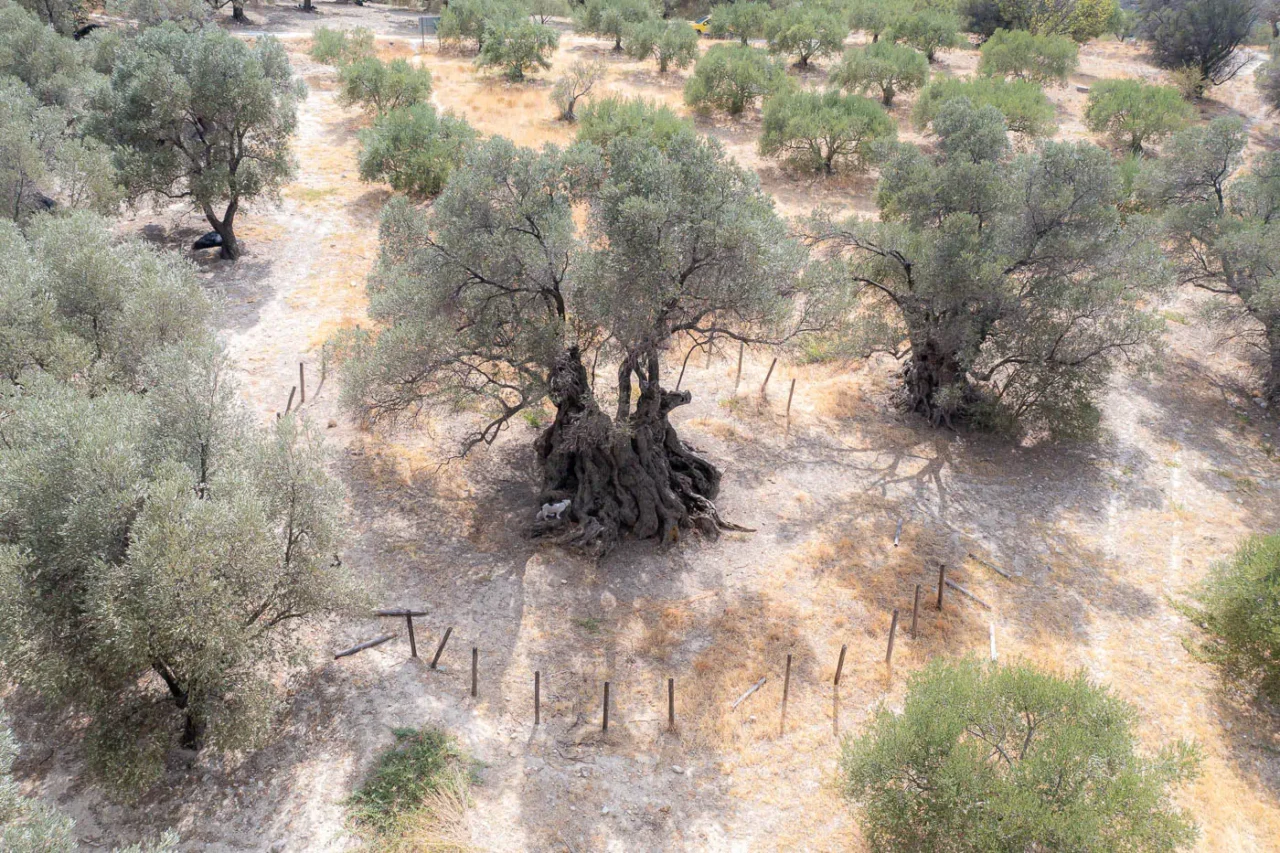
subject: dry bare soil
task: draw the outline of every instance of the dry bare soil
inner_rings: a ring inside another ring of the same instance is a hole
[[[172,825],[190,850],[342,850],[355,846],[341,805],[397,726],[442,726],[482,763],[474,805],[451,834],[479,850],[863,850],[857,824],[838,796],[835,767],[840,735],[855,730],[879,703],[900,704],[909,674],[935,655],[989,652],[993,630],[999,655],[1087,673],[1138,706],[1144,742],[1193,737],[1206,753],[1203,776],[1178,797],[1201,824],[1200,851],[1280,850],[1280,717],[1229,690],[1182,645],[1196,629],[1170,605],[1249,533],[1280,528],[1276,419],[1256,403],[1250,362],[1196,319],[1197,299],[1185,293],[1166,306],[1168,354],[1151,374],[1118,374],[1104,401],[1101,438],[1083,446],[1012,446],[999,440],[928,429],[891,406],[896,366],[886,360],[815,366],[779,363],[764,396],[759,390],[772,355],[750,350],[735,394],[736,350],[691,360],[684,382],[695,400],[676,415],[681,433],[724,467],[723,514],[759,532],[685,541],[667,553],[632,543],[596,564],[523,539],[538,487],[530,447],[537,429],[521,421],[491,450],[441,466],[454,449],[458,423],[437,419],[390,436],[363,432],[336,406],[336,378],[319,379],[321,344],[338,328],[364,322],[364,278],[377,254],[377,217],[388,189],[358,182],[356,133],[368,119],[336,102],[334,70],[309,61],[305,31],[317,23],[372,25],[384,55],[410,56],[433,71],[436,105],[526,146],[571,139],[547,100],[555,71],[518,86],[476,70],[470,57],[418,46],[414,15],[326,3],[315,17],[279,7],[249,10],[262,27],[284,34],[297,72],[310,84],[295,145],[301,168],[278,206],[259,206],[243,219],[248,255],[236,265],[198,258],[204,283],[221,301],[225,340],[241,371],[244,395],[265,421],[281,409],[304,361],[311,385],[303,412],[325,426],[350,497],[355,535],[344,557],[388,606],[423,607],[417,644],[428,651],[453,626],[439,671],[409,657],[406,637],[336,663],[331,653],[390,627],[373,619],[324,625],[311,635],[311,658],[290,677],[288,707],[273,747],[236,761],[174,756],[166,783],[134,807],[114,804],[86,779],[71,720],[32,716],[18,730],[28,748],[18,769],[32,788],[68,807],[91,845],[118,843]],[[756,172],[789,217],[819,206],[871,213],[874,176],[821,181],[786,174],[755,153],[759,117],[698,120],[698,126]],[[609,64],[606,90],[657,98],[680,109],[684,74],[613,56],[601,41],[565,34],[553,64],[594,56]],[[1134,46],[1108,42],[1085,46],[1074,85],[1052,91],[1062,138],[1084,137],[1080,84],[1116,75],[1159,79]],[[1201,107],[1205,116],[1237,112],[1249,122],[1254,150],[1275,146],[1277,129],[1252,92],[1252,67]],[[176,208],[140,212],[122,226],[183,250],[204,227],[197,216]],[[883,663],[891,610],[901,608],[907,626],[916,583],[925,587],[918,636],[899,630],[892,672]],[[941,613],[932,606],[938,561],[991,611],[953,593]],[[935,71],[970,73],[976,52],[947,51]],[[542,672],[543,725],[532,726],[533,671]],[[666,732],[666,679],[675,678],[677,732]],[[469,698],[470,651],[478,648],[479,698]],[[600,732],[601,689],[610,681],[610,730]],[[785,720],[780,711],[786,656],[793,659]],[[909,139],[910,97],[892,111]],[[839,689],[831,684],[841,645],[849,647]],[[766,684],[732,712],[729,704],[764,676]],[[796,381],[789,423],[783,413],[790,382]]]

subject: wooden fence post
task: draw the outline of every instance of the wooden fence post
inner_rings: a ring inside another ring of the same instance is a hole
[[[789,422],[790,410],[796,382],[796,378],[792,378],[790,384],[790,388],[787,400],[786,411],[786,418]]]
[[[610,685],[607,680],[604,684],[603,716],[602,723],[602,731],[607,733],[609,718],[609,689]]]
[[[920,601],[922,589],[921,584],[915,584],[915,590],[912,617],[911,632],[913,639],[918,637],[918,617]]]
[[[674,678],[668,678],[668,716],[669,730],[674,731],[675,727],[674,689]]]
[[[352,655],[364,650],[374,647],[395,638],[398,635],[392,634],[388,634],[335,653],[335,660],[343,657]]]
[[[891,660],[893,654],[896,630],[899,618],[899,612],[897,608],[892,611],[892,618],[885,661],[887,665],[891,665]]]
[[[447,629],[433,657],[430,667],[433,671],[437,668],[437,664],[452,632],[452,626],[447,628]]]
[[[535,671],[534,688],[534,700],[535,726],[540,725],[540,671]]]
[[[939,571],[938,587],[937,600],[937,608],[940,612],[943,608],[945,583],[946,579],[946,569],[945,564],[939,564]]]
[[[768,383],[769,383],[772,373],[776,365],[778,359],[775,357],[772,361],[761,387],[761,396],[765,396]]]
[[[840,652],[836,671],[834,681],[834,685],[839,686],[841,675],[847,649],[847,645],[842,644]]]
[[[740,382],[742,369],[744,350],[744,343],[740,341],[740,346],[737,364],[737,374],[736,374],[734,391],[735,395],[738,390]]]
[[[299,361],[299,386],[300,390],[299,405],[305,404],[306,399],[304,363]]]
[[[411,612],[406,612],[405,616],[406,620],[409,639],[411,647],[411,657],[417,658],[416,641],[413,624],[413,616]]]
[[[287,415],[291,410],[294,398],[297,391],[297,386],[291,387],[285,412]]]
[[[474,698],[478,696],[478,648],[473,646],[472,651],[471,682],[471,697]]]

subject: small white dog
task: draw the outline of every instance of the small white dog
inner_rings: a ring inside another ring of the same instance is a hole
[[[565,499],[559,502],[543,504],[537,515],[537,521],[548,521],[552,520],[559,521],[564,512],[571,506],[571,499]]]

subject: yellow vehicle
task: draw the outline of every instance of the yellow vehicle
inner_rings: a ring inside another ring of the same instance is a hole
[[[700,19],[691,23],[692,28],[703,36],[708,34],[711,19],[711,15],[707,15]]]

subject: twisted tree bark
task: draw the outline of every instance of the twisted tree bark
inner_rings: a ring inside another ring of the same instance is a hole
[[[547,536],[558,543],[600,555],[613,548],[623,536],[657,539],[666,545],[678,541],[681,529],[696,528],[714,537],[721,529],[746,529],[722,521],[713,502],[719,488],[721,474],[713,464],[683,442],[669,421],[669,412],[691,400],[690,392],[667,392],[660,387],[656,354],[642,368],[627,359],[618,371],[619,412],[615,421],[600,410],[591,390],[580,353],[575,346],[561,355],[552,371],[550,395],[558,410],[554,421],[534,445],[545,477],[541,501],[551,503],[570,499],[570,508],[559,518],[536,522],[534,536]],[[629,404],[632,374],[640,378],[641,393],[633,410]]]

